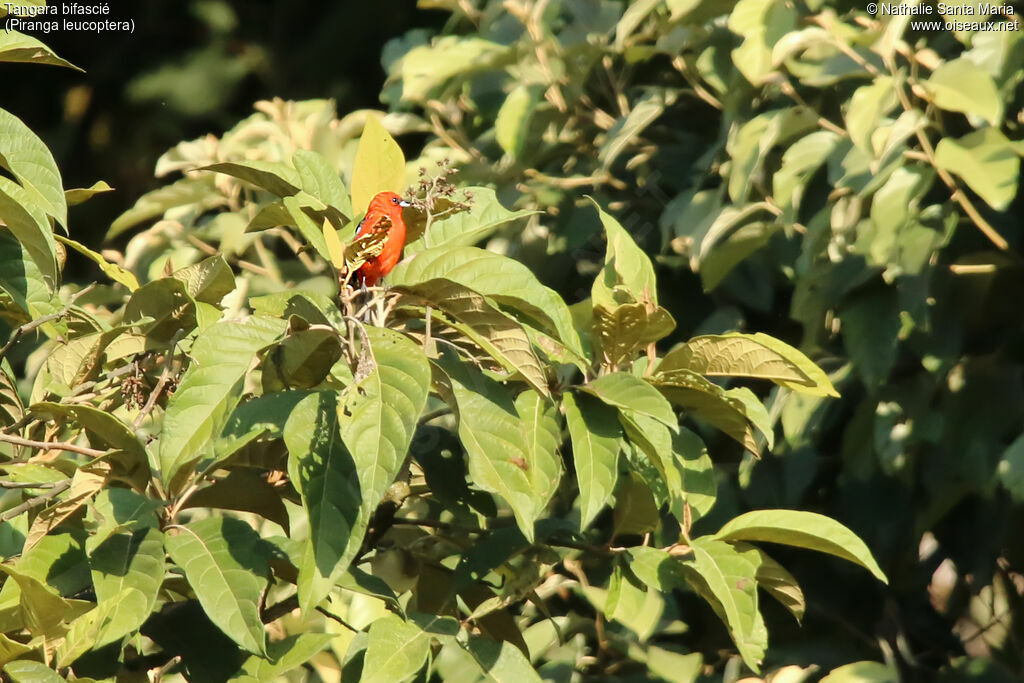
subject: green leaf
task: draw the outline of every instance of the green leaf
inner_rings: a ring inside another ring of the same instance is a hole
[[[704,664],[703,655],[699,652],[685,654],[657,647],[652,645],[647,648],[647,666],[651,672],[665,680],[694,683],[700,679]]]
[[[217,254],[192,265],[180,269],[172,273],[170,277],[184,283],[188,294],[196,301],[219,305],[221,300],[235,289],[236,284],[233,272],[222,255]]]
[[[760,563],[757,568],[756,577],[758,585],[790,611],[798,622],[802,620],[806,607],[806,602],[802,591],[795,579],[784,567],[759,548],[742,542],[736,542],[731,545],[740,552],[746,552],[751,549],[760,555]]]
[[[16,62],[42,64],[61,66],[84,72],[84,70],[61,58],[50,48],[40,41],[33,37],[14,30],[6,29],[0,33],[0,62]]]
[[[515,159],[520,156],[527,139],[529,129],[537,103],[543,91],[538,85],[520,84],[510,91],[495,118],[495,136],[502,149],[510,158]]]
[[[67,226],[67,206],[59,170],[50,151],[34,132],[18,118],[6,110],[0,109],[0,166],[8,171],[18,182],[33,206],[37,206],[63,226]]]
[[[521,419],[522,442],[528,455],[527,460],[526,471],[538,510],[544,508],[551,499],[560,484],[563,473],[563,465],[558,450],[562,440],[561,431],[562,427],[555,404],[535,391],[525,390],[517,395],[515,401],[516,411]]]
[[[49,221],[42,207],[29,192],[6,177],[0,176],[0,219],[24,247],[37,267],[49,289],[56,289],[59,282],[59,276],[54,237]],[[0,116],[0,127],[3,122]],[[4,135],[0,128],[0,136]]]
[[[27,646],[0,633],[0,666],[5,666],[10,662],[23,658],[33,652],[33,648]]]
[[[424,102],[434,89],[442,85],[453,76],[493,68],[512,52],[510,48],[481,38],[469,37],[443,36],[431,45],[423,45],[413,48],[402,58],[401,65],[402,99],[414,102]]]
[[[668,401],[649,383],[628,373],[622,372],[614,372],[599,377],[582,387],[583,390],[599,398],[606,404],[653,418],[673,431],[678,431],[678,419]]]
[[[534,389],[546,396],[550,396],[546,375],[525,330],[515,319],[488,303],[484,296],[456,282],[438,278],[410,286],[393,287],[392,290],[411,298],[424,306],[432,306],[454,320],[453,326],[468,336],[482,349],[511,373],[519,372]]]
[[[403,605],[399,601],[398,597],[385,580],[352,565],[346,573],[341,576],[337,583],[338,587],[351,592],[379,599],[386,603],[388,607],[401,616],[405,616]]]
[[[245,323],[223,322],[211,325],[197,337],[192,349],[193,362],[185,372],[177,389],[167,404],[158,451],[162,477],[169,493],[179,491],[190,473],[189,467],[206,454],[240,396],[244,378],[257,352],[274,341],[282,333],[283,321],[253,317]]]
[[[637,141],[639,137],[656,119],[660,117],[667,107],[673,104],[678,95],[678,91],[669,88],[657,87],[646,87],[644,93],[633,104],[628,114],[619,118],[608,131],[606,138],[598,150],[598,158],[604,171],[608,171],[621,154]]]
[[[145,336],[158,342],[169,343],[176,335],[180,337],[191,332],[197,325],[195,301],[188,295],[184,283],[172,278],[162,278],[148,283],[133,292],[124,309],[124,322],[128,324],[138,324]],[[143,323],[146,318],[151,321]]]
[[[665,397],[674,404],[708,422],[740,443],[755,456],[760,457],[760,450],[753,432],[747,403],[740,396],[731,395],[719,386],[712,383],[700,375],[688,370],[674,370],[668,373],[654,375],[654,380]],[[771,429],[765,429],[764,433],[766,440],[771,441]]]
[[[622,51],[626,45],[626,41],[649,14],[660,4],[660,0],[639,0],[629,5],[616,25],[615,38],[615,50]]]
[[[148,498],[130,489],[118,487],[106,487],[98,492],[89,507],[86,519],[92,534],[87,541],[87,548],[95,548],[114,532],[134,532],[141,529],[158,527],[157,511],[163,507],[160,501]]]
[[[230,470],[226,477],[216,480],[210,485],[200,489],[188,499],[182,509],[201,508],[214,508],[249,512],[257,514],[280,525],[288,533],[290,524],[287,509],[278,490],[256,471],[242,468]]]
[[[481,249],[467,246],[457,247],[442,246],[425,250],[398,264],[387,278],[393,286],[411,286],[434,279],[441,278],[458,283],[497,302],[522,313],[541,324],[546,329],[557,332],[558,339],[578,356],[585,357],[579,336],[575,329],[569,309],[562,298],[553,290],[542,285],[528,267],[512,259]]]
[[[611,367],[616,367],[622,363],[632,360],[637,351],[667,336],[675,327],[675,321],[666,309],[659,307],[649,312],[648,305],[640,303],[625,303],[610,309],[599,305],[594,307],[594,329],[601,346],[601,361]]]
[[[17,594],[20,617],[19,626],[23,625],[33,636],[43,636],[50,638],[60,635],[60,623],[68,617],[72,604],[58,595],[52,588],[42,581],[19,571],[21,563],[19,561],[19,570],[0,563],[0,570],[11,578],[5,584],[5,595],[8,582],[12,580],[19,590]]]
[[[938,166],[957,175],[990,206],[997,211],[1005,211],[1017,193],[1020,173],[1020,159],[1012,144],[998,129],[987,127],[967,134],[960,138],[943,137],[936,146],[935,159]]]
[[[898,337],[901,327],[900,310],[896,292],[888,287],[879,287],[855,293],[844,300],[838,310],[843,336],[843,345],[856,370],[870,391],[874,391],[884,386],[897,357],[898,347]]]
[[[773,196],[779,207],[785,210],[800,205],[807,183],[816,170],[824,163],[839,143],[839,135],[830,131],[815,131],[806,135],[788,147],[783,154],[781,167],[775,173],[772,180]],[[849,112],[847,118],[848,122],[850,118]]]
[[[261,596],[269,580],[268,557],[261,538],[247,523],[237,519],[211,517],[183,526],[171,527],[164,543],[173,561],[182,568],[188,581],[207,615],[214,624],[245,650],[261,656],[266,656],[266,639],[259,611]]]
[[[98,648],[137,631],[149,617],[155,605],[164,574],[164,557],[163,534],[156,528],[148,527],[129,533],[115,533],[96,545],[90,551],[90,567],[98,604],[102,606],[108,602],[112,605],[102,624],[93,647]]]
[[[290,479],[301,495],[309,518],[310,536],[299,570],[298,584],[300,608],[305,612],[312,610],[327,594],[358,552],[368,521],[362,504],[363,496],[357,464],[341,438],[339,416],[341,406],[336,392],[319,392],[308,396],[294,407],[284,427],[284,439],[290,455],[288,466]]]
[[[299,149],[293,154],[293,163],[298,173],[301,187],[304,191],[317,198],[326,205],[334,208],[342,214],[346,219],[351,220],[354,216],[349,194],[337,170],[319,153],[312,151]]]
[[[256,160],[249,161],[223,162],[201,167],[195,170],[225,174],[236,178],[283,198],[297,194],[301,183],[299,173],[291,167],[279,162]]]
[[[133,329],[134,325],[122,325],[109,329],[85,333],[57,345],[46,360],[45,367],[54,382],[59,383],[69,390],[85,382],[96,379],[104,361],[104,355],[114,342]]]
[[[249,305],[255,314],[263,316],[289,318],[296,315],[313,324],[331,325],[340,331],[345,331],[345,321],[333,298],[322,292],[300,289],[290,289],[282,292],[250,298]]]
[[[369,116],[366,121],[353,164],[351,187],[352,200],[351,205],[354,211],[361,213],[365,212],[372,198],[380,192],[387,191],[401,193],[405,186],[405,159],[402,150],[377,117]]]
[[[468,456],[469,476],[472,483],[484,490],[501,496],[510,506],[519,527],[529,541],[534,539],[534,522],[540,515],[549,490],[549,482],[538,482],[537,476],[549,469],[542,464],[532,462],[533,454],[525,447],[524,438],[525,428],[510,394],[505,387],[479,373],[471,373],[457,360],[449,358],[441,362],[450,381],[458,420],[458,433]]]
[[[366,332],[375,366],[365,379],[348,388],[344,394],[340,427],[342,440],[353,455],[358,470],[364,513],[370,515],[395,479],[407,453],[420,416],[425,406],[431,383],[431,369],[422,349],[402,334],[385,328],[367,327]]]
[[[847,129],[853,143],[866,152],[873,155],[872,136],[878,129],[881,121],[897,104],[897,97],[892,78],[887,76],[877,76],[871,84],[862,86],[854,92],[845,116]]]
[[[668,428],[649,417],[624,409],[620,415],[620,421],[629,440],[639,451],[630,461],[635,472],[640,475],[649,486],[658,506],[668,505],[670,513],[680,519],[683,515],[684,494],[682,488],[682,475],[673,458],[672,435]],[[643,458],[639,457],[642,452]]]
[[[708,247],[706,255],[702,257],[699,271],[704,291],[711,291],[718,287],[728,274],[740,263],[769,243],[772,237],[784,227],[780,222],[770,223],[756,221],[742,226],[732,231],[722,240]]]
[[[748,512],[733,519],[724,525],[714,537],[718,539],[771,542],[810,549],[836,556],[863,567],[884,583],[888,583],[886,576],[879,567],[864,542],[845,526],[830,518],[820,514],[797,510],[774,509]]]
[[[812,395],[839,396],[826,374],[798,350],[779,340],[764,334],[731,333],[723,335],[709,335],[699,336],[669,351],[657,368],[658,374],[667,375],[677,370],[687,370],[706,376],[726,376],[765,379],[798,392]]]
[[[651,487],[641,479],[634,466],[629,476],[623,478],[617,491],[614,510],[614,535],[628,534],[641,535],[656,530],[660,522],[660,512]]]
[[[726,625],[746,665],[757,673],[767,647],[767,632],[758,607],[758,599],[756,575],[761,559],[755,548],[745,550],[714,538],[702,537],[690,542],[694,557],[685,559],[681,563],[687,575],[687,580],[697,593],[708,602]]]
[[[321,383],[327,376],[334,365],[342,356],[342,349],[338,332],[332,329],[315,328],[295,330],[282,340],[268,349],[262,363],[262,380],[265,394],[271,390],[290,389],[310,389]]]
[[[683,494],[691,512],[692,520],[695,521],[706,515],[714,505],[717,495],[717,485],[714,467],[705,445],[698,435],[686,428],[680,428],[679,434],[672,436],[672,446],[676,465],[681,470]]]
[[[753,183],[760,173],[768,154],[775,145],[808,131],[818,129],[817,116],[805,106],[771,110],[755,117],[741,125],[735,126],[729,136],[725,151],[731,156],[728,189],[729,194],[736,206],[741,206],[748,201]],[[780,7],[784,4],[775,0],[752,0],[756,2],[766,2]]]
[[[279,641],[269,643],[267,649],[268,653],[267,658],[250,655],[242,665],[238,673],[230,681],[248,681],[247,676],[255,683],[266,681],[277,680],[291,670],[297,669],[325,649],[336,636],[331,633],[307,632],[289,636]]]
[[[74,206],[83,203],[95,195],[114,191],[116,189],[111,187],[107,182],[102,180],[96,182],[88,188],[76,188],[65,190],[65,196],[68,206]]]
[[[57,672],[41,663],[28,660],[18,660],[6,664],[3,668],[4,673],[9,677],[13,683],[67,683],[66,679],[60,676]]]
[[[36,318],[58,312],[64,308],[64,304],[54,295],[51,282],[44,277],[27,249],[7,229],[0,229],[0,289],[10,297],[14,303],[32,318]],[[57,331],[53,325],[42,328],[49,333]]]
[[[113,476],[129,482],[139,490],[144,490],[151,476],[148,454],[144,446],[129,427],[111,413],[86,404],[71,405],[48,402],[40,402],[30,406],[30,412],[36,415],[50,416],[54,420],[65,424],[69,421],[74,421],[85,430],[90,442],[95,448],[112,449],[119,452],[109,457]]]
[[[657,305],[657,285],[652,263],[649,258],[617,220],[605,212],[593,198],[588,198],[597,211],[606,234],[607,245],[603,268],[595,279],[592,290],[592,298],[595,305],[611,308],[620,303],[636,302]]]
[[[1004,451],[997,467],[997,471],[1000,482],[1015,502],[1024,501],[1024,434],[1014,440]]]
[[[509,641],[498,642],[483,636],[469,635],[468,642],[463,647],[469,652],[488,678],[499,683],[541,683],[542,679],[521,650]]]
[[[411,677],[421,669],[426,662],[430,648],[430,637],[414,622],[404,620],[393,614],[388,614],[372,623],[368,633],[368,641],[361,679],[362,683],[397,683]]]
[[[141,196],[132,207],[120,215],[111,225],[104,239],[108,241],[141,223],[164,215],[167,211],[179,207],[193,207],[198,214],[227,203],[227,199],[214,186],[214,175],[210,175],[183,178],[169,185],[160,187]]]
[[[318,223],[307,214],[306,208],[311,205],[301,195],[285,197],[282,202],[294,224],[308,244],[313,247],[322,258],[329,263],[331,262],[330,252],[323,231],[322,222]]]
[[[941,63],[922,85],[930,95],[935,105],[944,109],[978,116],[984,119],[991,125],[997,127],[1002,119],[1003,106],[1002,97],[992,77],[986,70],[967,59],[962,57]]]
[[[572,444],[573,458],[579,488],[581,516],[580,529],[584,530],[611,499],[618,476],[619,441],[622,437],[622,430],[616,419],[615,411],[599,402],[582,395],[577,398],[569,391],[563,394],[563,405]]]
[[[134,274],[123,268],[106,260],[101,254],[74,240],[58,235],[54,235],[56,240],[85,256],[95,263],[103,273],[113,280],[123,285],[132,293],[141,286]]]
[[[858,661],[835,668],[822,678],[819,683],[899,683],[901,676],[896,666],[874,661]]]
[[[431,248],[443,246],[455,247],[475,244],[487,237],[500,227],[515,220],[538,213],[530,210],[509,211],[499,202],[493,189],[484,187],[466,187],[461,190],[472,196],[468,211],[460,211],[435,218],[420,238],[406,245],[404,254],[409,255]]]
[[[729,16],[728,28],[743,38],[739,47],[732,50],[732,59],[736,67],[750,83],[756,86],[764,84],[774,71],[772,48],[785,35],[795,29],[798,16],[797,11],[791,4],[775,0],[739,0]]]

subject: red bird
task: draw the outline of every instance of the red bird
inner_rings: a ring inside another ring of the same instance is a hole
[[[376,285],[380,279],[387,275],[400,260],[406,237],[406,229],[402,209],[411,205],[394,192],[379,192],[370,202],[365,216],[358,226],[354,241],[364,261],[356,270],[356,282],[369,287]]]

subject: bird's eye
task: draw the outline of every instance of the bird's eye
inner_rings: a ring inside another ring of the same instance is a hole
[[[399,201],[397,197],[392,197],[391,201],[392,201],[393,204],[398,204]]]

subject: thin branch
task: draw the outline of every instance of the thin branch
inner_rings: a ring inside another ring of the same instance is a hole
[[[672,61],[672,65],[684,78],[691,87],[696,95],[714,108],[719,110],[723,110],[723,105],[720,100],[713,95],[710,91],[703,87],[690,71],[688,66],[682,57],[677,56]]]
[[[30,440],[0,432],[0,442],[5,442],[14,445],[45,450],[61,450],[76,453],[93,457],[99,457],[106,454],[107,451],[95,449],[65,442],[46,442]]]
[[[175,655],[152,673],[152,679],[153,683],[160,683],[163,679],[163,678],[172,668],[180,663],[182,659],[181,655]]]
[[[787,79],[781,82],[780,86],[783,93],[795,100],[798,104],[815,113],[819,126],[842,137],[848,137],[847,131],[825,118],[807,103],[794,87],[790,81]]]
[[[921,127],[915,127],[915,135],[929,163],[936,171],[940,178],[950,191],[952,199],[958,203],[977,228],[999,249],[1005,251],[1009,249],[1009,244],[979,212],[957,183],[951,174],[937,163],[934,147]],[[902,86],[898,81],[896,68],[891,56],[886,58],[886,64],[894,80],[895,90],[902,107],[907,112],[913,111],[914,107]]]
[[[25,489],[29,488],[48,489],[52,489],[59,484],[52,482],[24,482],[0,481],[0,488],[7,489]]]
[[[297,593],[275,604],[265,608],[260,616],[261,620],[264,624],[268,624],[286,615],[295,609],[299,607]]]
[[[141,426],[145,418],[154,408],[160,396],[173,375],[172,369],[175,350],[180,339],[184,333],[184,329],[179,329],[172,338],[162,371],[159,377],[156,385],[148,398],[146,403],[140,411],[133,422],[131,428],[133,432],[138,430]]]
[[[490,533],[490,529],[466,526],[433,520],[404,518],[405,517],[394,517],[392,520],[392,525],[417,526],[462,533],[485,534]]]
[[[56,483],[49,491],[34,497],[4,512],[0,517],[0,522],[6,522],[33,508],[44,504],[66,490],[71,486],[71,480],[68,479],[61,482]]]
[[[445,406],[429,412],[420,417],[419,424],[425,424],[433,420],[451,413],[452,411],[450,407]]]
[[[216,248],[200,239],[192,234],[187,234],[186,238],[190,243],[201,251],[211,256],[221,253]],[[271,277],[272,273],[267,269],[262,266],[240,259],[236,259],[235,262],[241,269],[249,271],[262,276]]]
[[[16,328],[8,342],[0,349],[0,358],[4,357],[22,336],[38,328],[47,323],[61,319],[67,316],[69,311],[65,309],[59,312],[40,317]]]

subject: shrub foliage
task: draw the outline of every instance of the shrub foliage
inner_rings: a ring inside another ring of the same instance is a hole
[[[10,339],[0,350],[2,486],[0,665],[15,682],[180,673],[190,680],[266,680],[308,672],[325,680],[508,679],[639,674],[679,681],[807,659],[771,655],[764,595],[802,621],[808,604],[795,577],[767,551],[803,562],[814,551],[841,558],[888,582],[867,545],[811,492],[812,479],[837,460],[841,496],[895,479],[926,489],[908,515],[917,535],[903,551],[916,561],[918,540],[968,497],[1021,497],[1019,419],[1024,398],[1003,376],[1007,350],[989,327],[966,319],[1008,266],[1021,153],[1013,112],[1021,78],[1019,32],[915,35],[907,17],[867,18],[809,2],[545,1],[432,3],[453,15],[443,35],[411,34],[384,47],[386,113],[359,111],[338,117],[331,101],[267,101],[225,133],[179,143],[156,162],[161,184],[111,224],[107,237],[124,249],[98,250],[74,240],[67,208],[111,188],[65,189],[51,153],[21,120],[0,109],[0,291]],[[407,194],[410,242],[384,288],[351,287],[355,228],[370,197],[386,189]],[[10,33],[0,43],[0,59],[69,66],[40,42]],[[103,275],[89,286],[61,282],[66,259],[89,259]],[[732,644],[679,637],[703,609]],[[831,674],[894,676],[888,663],[858,662]],[[772,316],[800,322],[802,338]],[[396,137],[420,153],[408,163]]]

